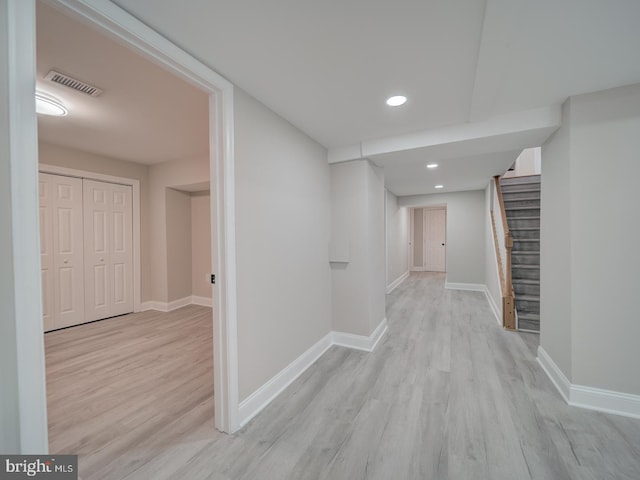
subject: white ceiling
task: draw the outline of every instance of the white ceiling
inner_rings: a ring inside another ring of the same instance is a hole
[[[70,112],[64,117],[38,116],[39,139],[43,141],[138,163],[151,164],[175,159],[208,156],[208,95],[100,33],[64,15],[54,8],[37,2],[37,88],[61,99]],[[105,91],[101,96],[92,97],[44,80],[51,68],[96,86]]]
[[[306,0],[113,0],[117,4],[252,95],[329,149],[330,162],[366,157],[385,167],[388,188],[396,194],[427,193],[432,187],[431,176],[420,182],[417,167],[435,157],[450,159],[438,173],[448,191],[482,187],[494,173],[506,170],[522,148],[540,145],[559,126],[558,105],[571,95],[640,82],[640,27],[640,3],[636,0],[393,0],[310,1]],[[406,105],[392,110],[384,104],[386,96],[402,93],[410,98]]]

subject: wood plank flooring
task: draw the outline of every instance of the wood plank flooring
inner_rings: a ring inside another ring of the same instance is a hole
[[[372,354],[334,346],[256,418],[235,435],[220,434],[213,429],[211,310],[192,306],[167,314],[148,312],[46,334],[51,452],[79,453],[82,479],[224,479],[396,479],[506,479],[595,480],[640,479],[640,421],[566,406],[535,360],[537,335],[506,332],[499,327],[482,293],[445,290],[443,274],[414,273],[387,298],[388,333]]]

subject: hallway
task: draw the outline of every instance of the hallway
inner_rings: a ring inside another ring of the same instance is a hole
[[[505,332],[497,323],[482,293],[444,290],[444,274],[414,273],[387,298],[388,333],[372,354],[334,346],[238,434],[230,436],[211,431],[211,414],[198,407],[190,412],[175,412],[176,416],[184,415],[184,426],[175,421],[164,438],[162,429],[119,452],[117,458],[80,459],[80,475],[86,479],[281,479],[483,479],[497,480],[542,479],[640,479],[640,421],[566,406],[535,360],[536,335]]]

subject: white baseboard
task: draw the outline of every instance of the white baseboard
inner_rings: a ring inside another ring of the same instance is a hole
[[[570,404],[570,390],[571,384],[565,375],[541,346],[538,346],[538,352],[537,361],[566,402]]]
[[[154,310],[166,313],[170,312],[188,305],[198,305],[211,307],[212,303],[210,298],[195,296],[189,296],[169,302],[153,301],[142,302],[141,306],[141,311]]]
[[[466,283],[457,283],[453,282],[445,281],[445,289],[459,290],[474,291],[479,291],[484,292],[486,287],[484,284]]]
[[[339,346],[372,352],[388,329],[386,317],[369,337],[331,331],[286,367],[239,404],[239,422],[242,427],[262,410],[324,354],[332,346]]]
[[[640,419],[640,395],[631,394],[603,389],[572,384],[542,347],[538,347],[538,362],[566,402],[571,406]]]
[[[191,304],[203,306],[208,307],[212,307],[212,298],[208,297],[196,296],[195,295],[191,297]]]
[[[492,296],[489,291],[489,290],[485,285],[484,288],[484,292],[491,309],[499,325],[502,326],[503,324],[502,319],[501,310],[496,304]]]
[[[352,334],[333,331],[332,334],[332,345],[340,346],[370,352],[374,350],[380,340],[384,335],[388,329],[386,317],[384,318],[370,336],[364,336]]]
[[[273,377],[248,397],[239,404],[239,414],[240,426],[243,426],[262,410],[278,395],[285,389],[303,373],[321,356],[332,346],[332,332],[330,332],[281,371]]]
[[[396,288],[405,280],[409,277],[411,271],[407,271],[387,286],[387,290],[386,293],[389,294]]]

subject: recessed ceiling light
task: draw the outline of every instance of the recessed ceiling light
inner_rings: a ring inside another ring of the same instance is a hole
[[[50,95],[40,91],[36,91],[35,95],[36,107],[36,111],[38,114],[59,116],[63,116],[67,115],[68,111],[62,103],[56,98]]]
[[[430,169],[434,169],[438,167],[438,164],[436,163],[431,163],[426,165],[426,168]]]
[[[444,188],[444,186],[440,184],[441,185],[435,185],[434,188],[436,189],[440,189]]]
[[[392,106],[400,106],[404,104],[407,100],[408,99],[404,96],[398,95],[400,96],[393,96],[387,99],[386,101],[387,105]]]

